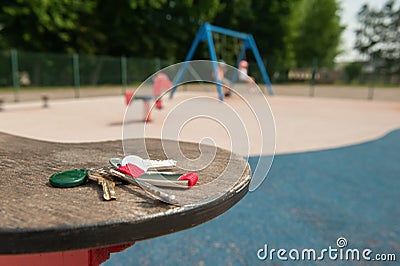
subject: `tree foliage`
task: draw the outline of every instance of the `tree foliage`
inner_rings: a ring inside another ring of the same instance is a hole
[[[110,0],[4,0],[0,8],[0,48],[16,48],[29,51],[64,52],[70,53],[118,55],[165,58],[175,60],[183,60],[199,27],[204,21],[235,30],[253,34],[262,56],[268,60],[267,68],[281,71],[297,64],[309,66],[313,56],[321,58],[320,62],[329,66],[336,54],[341,28],[339,24],[338,7],[336,0],[253,0],[246,1],[232,0]],[[225,44],[230,58],[238,51],[236,43]]]
[[[94,0],[81,1],[67,0],[60,0],[56,1],[48,0],[20,0],[14,1],[3,1],[0,14],[0,42],[3,46],[14,47],[30,51],[42,51],[65,52],[74,50],[80,46],[85,48],[86,52],[90,52],[95,44],[100,35],[85,25],[86,18],[92,14],[94,10],[95,4]]]
[[[76,52],[94,54],[123,55],[138,55],[146,57],[160,56],[158,57],[181,58],[182,47],[187,47],[202,22],[212,20],[220,9],[221,5],[218,0],[183,0],[179,1],[157,0],[88,0],[84,1],[70,0],[20,0],[14,1],[8,0],[0,8],[0,45],[3,44],[3,48],[12,47],[32,51],[71,52]]]
[[[200,24],[205,21],[212,20],[218,11],[220,1],[212,0],[195,1],[189,0],[176,1],[158,0],[147,1],[119,0],[115,0],[111,2],[106,0],[99,0],[95,11],[97,18],[97,31],[104,33],[106,39],[99,47],[99,53],[115,55],[125,54],[148,57],[174,58],[183,59],[182,47],[188,47]]]
[[[349,84],[350,83],[357,79],[361,76],[362,72],[362,64],[359,62],[352,62],[345,66],[344,71],[344,72],[346,76],[346,80]]]
[[[370,63],[372,68],[376,71],[381,71],[389,73],[400,73],[400,5],[396,5],[394,0],[390,0],[380,9],[374,9],[365,4],[358,13],[359,28],[356,31],[356,42],[355,47]]]
[[[234,0],[232,1],[226,0],[222,2],[223,7],[222,12],[218,13],[213,23],[223,27],[228,27],[235,30],[252,34],[256,41],[257,45],[262,57],[267,60],[267,67],[270,72],[281,72],[294,65],[294,62],[291,50],[290,38],[288,38],[294,30],[290,21],[291,15],[294,10],[295,4],[300,0],[286,0],[246,1]],[[227,47],[228,51],[232,51],[237,57],[238,49],[233,41],[229,44],[234,47]]]
[[[318,65],[329,67],[333,65],[334,59],[339,53],[338,47],[340,42],[340,37],[344,27],[340,25],[340,15],[339,17],[340,6],[336,0],[302,0],[297,7],[299,10],[294,15],[299,17],[293,19],[298,21],[295,26],[295,33],[293,39],[293,48],[298,66],[303,67],[310,67],[314,58],[318,59]]]

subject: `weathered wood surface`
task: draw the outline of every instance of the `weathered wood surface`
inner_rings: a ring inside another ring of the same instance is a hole
[[[116,190],[118,199],[110,202],[103,201],[100,186],[93,182],[77,187],[64,189],[51,187],[48,180],[53,173],[65,170],[78,168],[100,167],[108,165],[108,160],[113,157],[123,157],[121,141],[71,144],[46,142],[0,133],[0,254],[44,252],[96,247],[126,243],[158,236],[189,228],[204,222],[224,212],[241,199],[247,192],[251,174],[247,162],[240,157],[225,150],[191,143],[180,142],[180,151],[172,154],[168,153],[170,159],[185,157],[200,160],[186,161],[177,166],[184,168],[190,167],[191,162],[201,167],[206,161],[201,158],[214,157],[211,163],[198,172],[199,178],[198,186],[188,190],[168,190],[176,195],[181,202],[185,202],[184,206],[172,206],[152,199],[140,188],[131,185],[117,186]],[[166,159],[160,140],[146,139],[145,146],[151,159]],[[136,155],[147,157],[145,148],[138,148]],[[131,140],[130,145],[141,147],[142,140]],[[172,141],[166,141],[163,145],[177,145]]]

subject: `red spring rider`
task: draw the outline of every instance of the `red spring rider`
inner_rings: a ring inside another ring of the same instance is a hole
[[[156,108],[158,109],[162,109],[162,101],[160,97],[162,94],[163,90],[166,90],[172,87],[172,83],[168,77],[165,73],[161,73],[157,74],[154,80],[153,89],[153,95],[156,100]]]

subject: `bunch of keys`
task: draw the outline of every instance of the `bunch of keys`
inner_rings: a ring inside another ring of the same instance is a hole
[[[171,171],[176,165],[176,161],[172,160],[155,160],[143,159],[138,156],[134,155],[130,155],[122,159],[118,158],[114,158],[110,159],[110,163],[114,168],[120,172],[124,173],[141,180],[157,186],[166,187],[180,188],[184,187],[189,188],[193,187],[198,181],[198,177],[196,173],[183,174]]]
[[[158,169],[171,169],[176,166],[176,162],[172,160],[157,161],[149,160],[144,160],[137,156],[128,156],[122,160],[118,158],[111,159],[110,162],[113,167],[106,167],[95,169],[78,169],[70,170],[54,174],[50,178],[50,184],[56,187],[72,187],[82,185],[89,179],[94,181],[102,186],[104,200],[109,200],[116,199],[115,184],[119,184],[123,181],[137,185],[143,189],[148,194],[154,198],[170,204],[177,205],[176,197],[150,183],[154,183],[162,186],[175,185],[184,185],[190,187],[194,185],[198,179],[197,174],[193,173],[183,175],[172,172],[158,172],[146,171],[149,169],[157,170]]]

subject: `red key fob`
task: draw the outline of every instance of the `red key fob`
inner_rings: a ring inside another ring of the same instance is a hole
[[[188,180],[188,184],[189,188],[193,187],[197,182],[198,181],[198,177],[197,173],[190,173],[183,175],[178,178],[178,180]]]
[[[119,166],[117,170],[123,173],[131,176],[135,178],[136,178],[145,173],[145,171],[139,167],[133,164],[128,164],[124,166]]]

